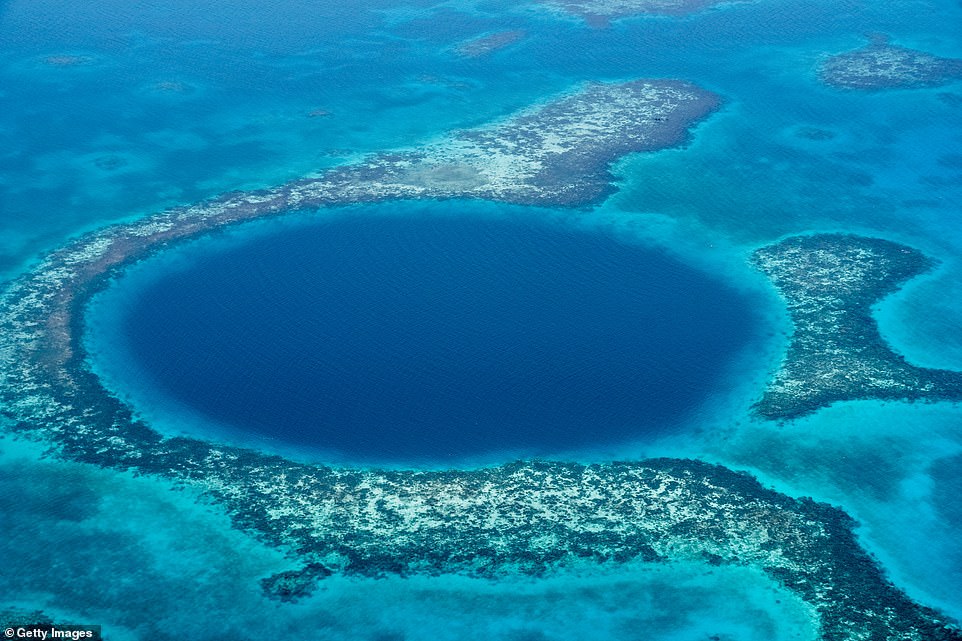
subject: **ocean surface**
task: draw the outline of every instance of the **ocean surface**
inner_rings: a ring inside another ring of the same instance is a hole
[[[781,355],[789,328],[775,291],[746,262],[751,250],[794,232],[851,231],[905,242],[938,259],[939,267],[877,306],[884,338],[914,363],[962,370],[962,162],[962,84],[864,93],[828,88],[817,79],[823,57],[863,46],[874,33],[937,55],[962,58],[962,5],[956,0],[753,0],[681,17],[636,17],[600,28],[541,5],[502,1],[281,0],[95,2],[0,0],[0,278],[10,279],[84,231],[228,192],[275,185],[387,149],[410,149],[450,131],[482,125],[585,81],[667,77],[689,80],[721,95],[725,102],[681,148],[629,156],[612,167],[618,192],[596,206],[567,213],[457,202],[392,204],[245,226],[152,257],[121,278],[93,305],[86,335],[95,363],[115,392],[164,430],[242,442],[299,456],[437,466],[440,461],[492,462],[527,452],[589,461],[652,456],[697,457],[751,472],[780,492],[832,502],[857,518],[859,539],[911,597],[962,619],[962,409],[951,404],[843,403],[775,428],[748,415]],[[281,551],[231,528],[228,518],[187,491],[175,492],[158,480],[45,458],[39,445],[0,439],[0,573],[5,605],[40,610],[64,620],[102,624],[112,639],[252,638],[263,631],[322,639],[505,639],[787,640],[815,638],[803,602],[748,569],[671,564],[606,572],[575,568],[544,580],[490,581],[453,577],[331,580],[314,597],[293,605],[265,601],[257,581],[291,566]],[[442,334],[448,346],[507,332],[495,367],[515,372],[518,388],[499,389],[500,377],[483,378],[485,394],[507,392],[527,422],[488,440],[498,423],[491,404],[465,405],[466,373],[434,381],[437,403],[412,420],[429,431],[385,434],[375,424],[399,418],[390,408],[425,387],[423,332],[379,347],[389,287],[404,295],[396,325]],[[392,368],[409,367],[403,386],[379,391],[348,434],[328,425],[319,443],[303,397],[284,396],[295,385],[318,389],[336,379],[316,361],[297,364],[292,354],[323,331],[345,331],[323,362],[396,384]],[[561,386],[572,408],[528,392],[559,365],[518,348],[557,339],[567,351]],[[476,59],[456,55],[459,42],[501,30],[524,30],[520,41]],[[442,315],[428,315],[428,292],[385,264],[441,271]],[[497,327],[482,326],[495,287],[511,287]],[[486,285],[455,301],[451,287],[472,269]],[[576,427],[588,411],[608,417],[597,436]],[[231,398],[226,375],[244,364],[243,398]],[[318,293],[364,302],[364,308],[331,310]],[[616,357],[612,368],[591,361],[597,344]],[[573,334],[600,319],[604,332],[586,337]],[[631,320],[647,314],[649,331],[633,331]],[[203,363],[183,359],[190,351],[210,354]],[[342,278],[316,287],[337,268]],[[333,250],[351,245],[349,262]],[[433,251],[414,248],[425,235]]]

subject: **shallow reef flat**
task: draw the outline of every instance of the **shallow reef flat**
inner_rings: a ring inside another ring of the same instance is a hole
[[[640,80],[626,83],[587,83],[569,94],[521,112],[487,126],[458,132],[408,151],[377,155],[361,163],[333,170],[319,180],[292,183],[285,194],[288,206],[327,204],[331,191],[359,201],[380,198],[458,197],[479,198],[521,204],[575,206],[596,202],[613,191],[607,167],[612,161],[628,153],[658,150],[685,142],[690,127],[720,107],[720,97],[687,82],[659,80]]]
[[[962,78],[962,60],[935,56],[931,54],[890,44],[883,38],[877,38],[863,48],[831,56],[823,62],[819,70],[820,79],[828,85],[839,88],[870,91],[888,89],[934,87]]]
[[[935,263],[915,249],[883,239],[841,234],[820,234],[793,237],[755,251],[753,264],[768,276],[786,301],[795,330],[782,365],[755,408],[756,413],[767,419],[793,419],[839,401],[867,399],[896,400],[962,400],[962,372],[914,367],[885,342],[872,315],[872,307],[908,280],[932,269]]]
[[[887,580],[879,564],[858,546],[853,521],[837,508],[768,491],[750,476],[698,461],[665,459],[588,466],[535,460],[476,470],[402,471],[347,469],[293,462],[279,456],[187,438],[164,438],[107,391],[90,369],[82,338],[86,304],[124,267],[180,241],[232,223],[301,210],[395,198],[477,198],[520,203],[583,205],[610,191],[607,164],[624,153],[661,148],[684,141],[688,128],[718,105],[718,98],[689,84],[669,81],[639,81],[625,84],[592,84],[491,126],[454,134],[418,150],[384,154],[308,179],[257,192],[238,193],[93,232],[49,255],[7,289],[0,300],[0,402],[15,434],[47,444],[52,456],[157,477],[201,489],[230,515],[236,527],[292,552],[294,568],[263,579],[261,586],[269,596],[290,601],[309,594],[326,576],[336,573],[368,576],[461,573],[477,576],[540,575],[565,566],[684,559],[757,568],[804,599],[816,614],[822,639],[962,639],[962,634],[938,613],[914,602]]]

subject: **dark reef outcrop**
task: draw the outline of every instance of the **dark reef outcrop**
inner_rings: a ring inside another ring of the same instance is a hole
[[[261,581],[266,594],[285,601],[304,597],[330,572],[369,576],[456,573],[490,578],[508,574],[538,575],[569,565],[681,559],[756,567],[806,600],[818,615],[822,639],[962,639],[937,612],[915,603],[888,581],[878,563],[857,544],[851,519],[837,508],[768,491],[750,476],[698,461],[667,459],[593,465],[533,460],[469,471],[397,471],[338,468],[300,463],[255,451],[187,438],[165,438],[109,393],[89,368],[83,344],[84,312],[91,297],[127,266],[170,245],[228,224],[287,212],[394,198],[475,198],[548,205],[584,205],[610,192],[607,164],[625,153],[663,148],[684,141],[689,127],[717,107],[718,98],[689,84],[669,81],[639,81],[617,85],[596,83],[491,126],[451,135],[442,142],[412,151],[377,155],[363,162],[269,190],[235,194],[96,231],[45,257],[0,296],[0,403],[14,433],[46,443],[54,456],[100,466],[156,476],[203,490],[230,515],[235,526],[293,552],[304,569],[279,573]]]
[[[896,400],[962,400],[962,373],[914,366],[889,346],[881,335],[872,313],[872,307],[908,280],[930,270],[935,264],[918,250],[886,240],[846,234],[820,234],[792,237],[756,251],[753,256],[754,265],[768,276],[786,301],[795,330],[782,364],[755,409],[760,416],[770,419],[793,419],[839,401],[867,399]]]
[[[321,579],[331,576],[333,572],[320,563],[309,563],[300,570],[292,570],[278,573],[265,578],[260,581],[263,592],[270,598],[284,602],[295,602],[312,594]]]

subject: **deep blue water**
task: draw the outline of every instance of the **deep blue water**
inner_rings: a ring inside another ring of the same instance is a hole
[[[604,232],[582,230],[523,208],[453,202],[364,207],[349,215],[243,236],[244,241],[211,251],[210,243],[199,242],[167,267],[153,265],[149,285],[117,284],[128,304],[111,303],[120,318],[107,322],[111,336],[145,377],[128,377],[119,386],[151,389],[157,405],[165,396],[245,435],[313,450],[334,450],[355,460],[440,461],[500,452],[546,454],[640,439],[668,432],[712,391],[721,375],[760,328],[747,296],[653,248],[620,242]]]

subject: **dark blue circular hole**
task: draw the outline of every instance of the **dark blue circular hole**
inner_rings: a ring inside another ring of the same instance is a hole
[[[120,323],[130,355],[162,393],[241,434],[269,439],[289,447],[333,451],[364,461],[437,461],[507,452],[542,455],[643,438],[675,429],[687,412],[709,395],[726,366],[753,335],[758,323],[746,298],[722,283],[651,248],[625,243],[601,232],[580,230],[519,208],[498,208],[499,216],[485,215],[486,206],[452,203],[408,204],[402,215],[349,215],[250,236],[244,242],[196,257],[189,268],[160,275],[138,295]]]

